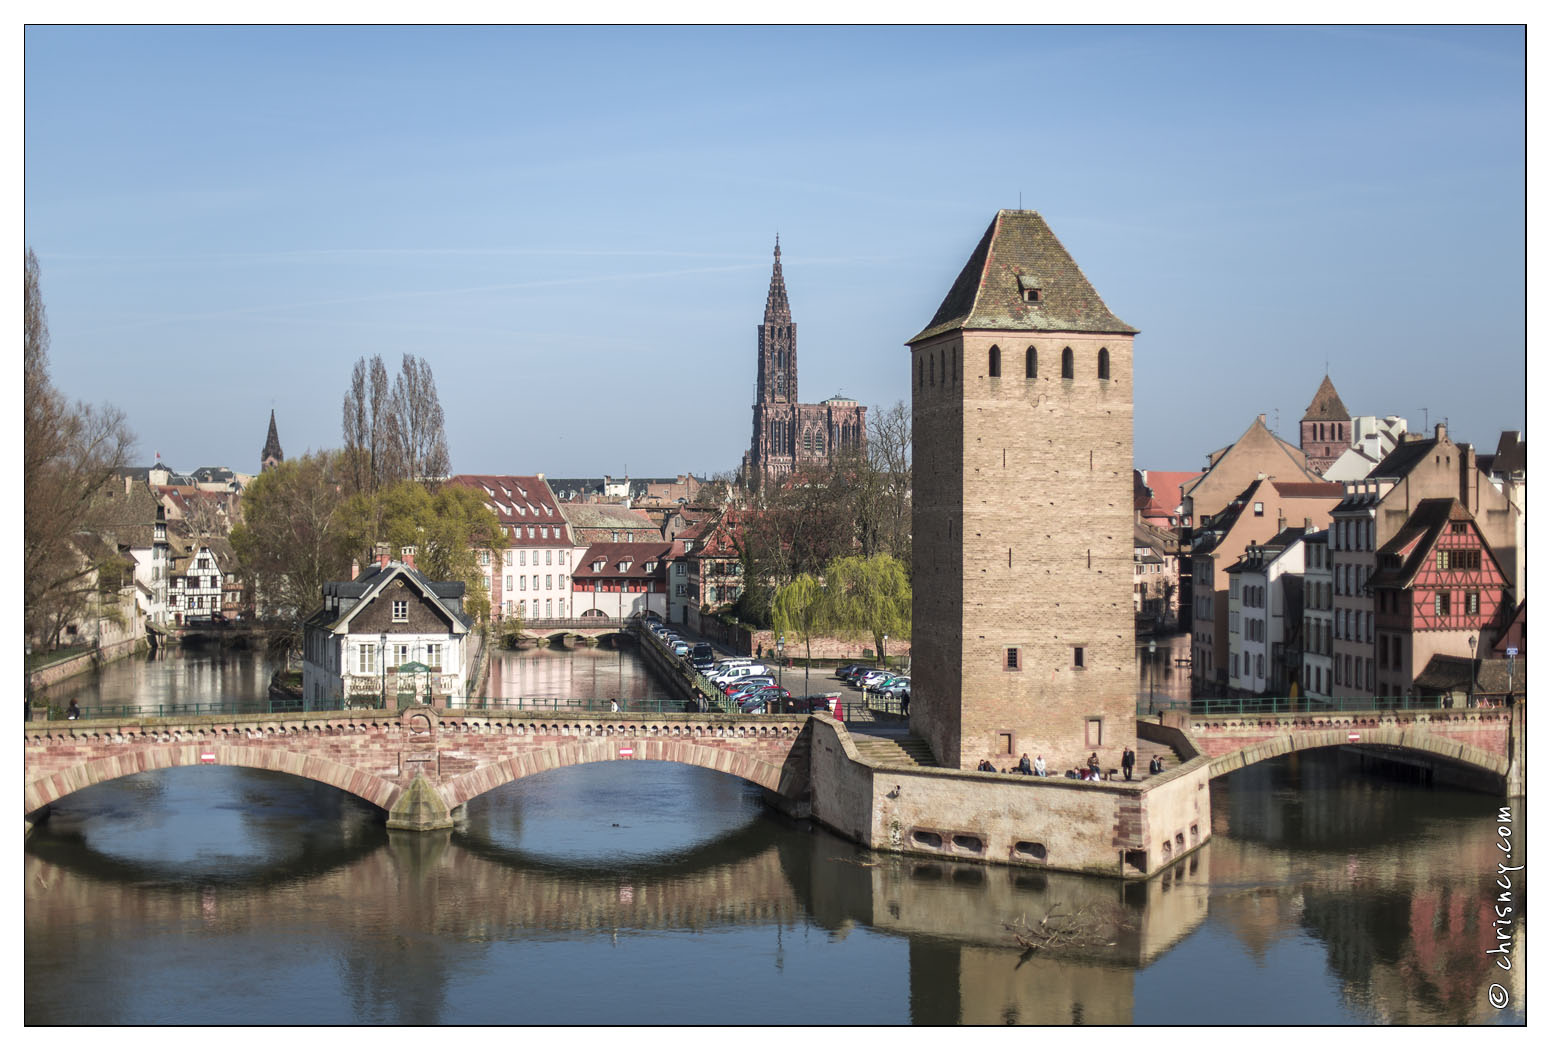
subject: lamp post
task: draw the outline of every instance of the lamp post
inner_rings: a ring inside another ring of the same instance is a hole
[[[1155,714],[1154,687],[1154,674],[1156,651],[1156,639],[1149,639],[1148,647],[1149,711]]]
[[[380,634],[379,660],[381,671],[381,685],[382,707],[387,708],[386,678],[387,662],[387,637],[385,631]]]
[[[1467,691],[1467,708],[1471,709],[1475,708],[1476,666],[1478,637],[1473,635],[1468,638],[1467,642],[1471,650],[1471,667],[1470,680]]]
[[[887,662],[886,649],[889,636],[886,633],[881,636],[880,661],[884,671],[887,671]]]
[[[778,672],[778,684],[784,688],[784,634],[778,636],[777,644]]]

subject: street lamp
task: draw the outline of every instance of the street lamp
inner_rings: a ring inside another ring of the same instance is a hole
[[[1156,639],[1150,639],[1148,646],[1149,700],[1149,710],[1152,714],[1156,712],[1154,697],[1154,671],[1157,646]]]
[[[887,671],[887,664],[886,649],[889,636],[885,633],[881,637],[880,658],[880,662],[883,666],[883,670]]]
[[[784,633],[778,637],[777,644],[778,668],[778,684],[784,688]]]
[[[1473,635],[1466,640],[1472,652],[1471,661],[1471,671],[1470,680],[1467,692],[1467,708],[1473,709],[1475,705],[1475,691],[1477,674],[1476,667],[1478,638]]]
[[[380,637],[380,645],[378,657],[381,670],[381,685],[382,707],[387,708],[386,678],[387,662],[387,639],[386,632],[381,632]]]

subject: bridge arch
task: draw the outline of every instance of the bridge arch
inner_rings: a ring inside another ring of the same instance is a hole
[[[87,760],[75,766],[28,782],[24,791],[26,813],[32,813],[85,788],[134,774],[178,767],[215,765],[260,769],[289,774],[336,788],[389,812],[403,790],[400,786],[354,767],[325,758],[280,749],[247,747],[240,745],[170,743],[166,746],[141,750],[130,756],[108,756]],[[213,754],[212,761],[201,758]]]
[[[1211,759],[1210,776],[1216,778],[1263,761],[1296,752],[1340,746],[1374,746],[1391,748],[1423,755],[1472,768],[1502,778],[1509,776],[1509,758],[1452,739],[1418,729],[1415,725],[1383,725],[1379,720],[1352,720],[1349,725],[1331,729],[1305,730],[1289,733],[1280,733],[1215,756]],[[1196,730],[1219,729],[1197,723]]]
[[[595,736],[571,738],[557,745],[495,762],[444,781],[437,790],[449,811],[506,784],[546,771],[601,762],[645,760],[666,761],[696,766],[737,777],[782,796],[795,799],[808,790],[805,762],[794,767],[788,760],[794,741],[787,736],[771,733],[767,736],[779,752],[735,749],[698,740],[692,736]]]

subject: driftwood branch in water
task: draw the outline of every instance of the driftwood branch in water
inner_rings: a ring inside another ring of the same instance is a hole
[[[1036,923],[1029,924],[1026,913],[1015,922],[1004,924],[1004,928],[1011,933],[1015,941],[1026,950],[1025,956],[1041,950],[1090,946],[1098,943],[1096,939],[1101,922],[1098,918],[1088,915],[1090,909],[1086,904],[1074,913],[1058,913],[1062,903],[1056,901]]]

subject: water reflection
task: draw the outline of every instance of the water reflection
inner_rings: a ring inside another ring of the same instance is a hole
[[[1509,973],[1493,967],[1491,912],[1496,859],[1496,800],[1454,792],[1370,785],[1304,756],[1300,770],[1253,769],[1214,791],[1219,824],[1213,843],[1146,885],[880,855],[764,812],[740,782],[702,769],[650,763],[603,763],[530,780],[530,792],[487,801],[455,835],[386,834],[369,809],[340,794],[278,775],[200,767],[120,780],[68,798],[29,843],[26,861],[26,1009],[28,1022],[793,1022],[776,1007],[801,1003],[803,1022],[1023,1023],[1356,1021],[1449,1022],[1523,1020],[1522,952]],[[1085,917],[1073,942],[1026,953],[1010,938],[1007,923],[1036,924],[1050,914]],[[1291,784],[1303,787],[1305,809],[1352,812],[1354,800],[1383,803],[1377,817],[1288,823]],[[1500,1014],[1485,1002],[1488,987],[1506,975],[1514,1007]],[[866,1003],[832,993],[868,975]],[[707,985],[762,994],[706,998]],[[1394,808],[1391,797],[1409,798],[1419,817]]]
[[[495,649],[489,655],[489,676],[485,693],[491,698],[646,699],[667,699],[671,696],[642,662],[630,643],[622,643],[619,648],[579,646],[572,652],[545,647],[531,647],[514,650]]]
[[[63,708],[73,696],[88,717],[95,709],[156,708],[160,706],[250,703],[266,700],[271,677],[278,666],[260,651],[208,649],[168,650],[125,658],[35,692],[35,697]]]

